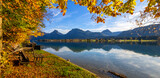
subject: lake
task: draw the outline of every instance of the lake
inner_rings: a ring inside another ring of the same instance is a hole
[[[115,77],[108,72],[109,70],[117,73],[122,74],[128,77],[129,78],[160,78],[160,45],[159,45],[156,43],[68,43],[48,42],[37,42],[38,45],[42,45],[43,47],[42,49],[56,55],[61,57],[65,59],[70,59],[71,62],[80,66],[94,73],[103,78],[108,77],[108,76]]]

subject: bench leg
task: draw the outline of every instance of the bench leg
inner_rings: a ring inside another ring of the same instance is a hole
[[[43,61],[43,57],[41,57],[41,64]]]

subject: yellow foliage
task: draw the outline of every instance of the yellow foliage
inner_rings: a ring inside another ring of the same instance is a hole
[[[143,2],[145,0],[140,0],[140,2]]]

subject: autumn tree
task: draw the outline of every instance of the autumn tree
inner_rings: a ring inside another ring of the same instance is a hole
[[[2,24],[0,28],[4,29],[3,30],[3,50],[1,54],[2,54],[2,58],[0,60],[0,66],[1,68],[5,68],[8,62],[7,59],[7,54],[10,52],[14,51],[15,48],[19,45],[26,40],[29,40],[30,36],[41,36],[42,34],[40,31],[44,26],[42,21],[43,19],[46,15],[46,8],[57,8],[52,5],[54,4],[58,4],[61,9],[65,9],[65,7],[63,7],[67,5],[64,5],[63,5],[65,1],[65,4],[66,4],[66,1],[61,0],[61,2],[60,2],[53,0],[52,1],[48,0],[2,0],[1,4],[2,6],[3,11],[1,11],[1,13],[0,17],[4,18],[3,19]],[[2,30],[0,33],[2,34]],[[2,50],[2,46],[0,49]],[[2,36],[1,34],[0,36]],[[2,41],[2,39],[0,40]],[[2,42],[0,43],[2,44]]]

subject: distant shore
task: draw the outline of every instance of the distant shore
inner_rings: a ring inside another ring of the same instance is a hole
[[[41,39],[37,41],[44,42],[101,42],[99,43],[104,42],[110,42],[108,43],[115,42],[121,42],[119,43],[124,42],[157,42],[160,40],[142,40],[144,39],[139,40],[133,39],[135,40],[131,39]]]

